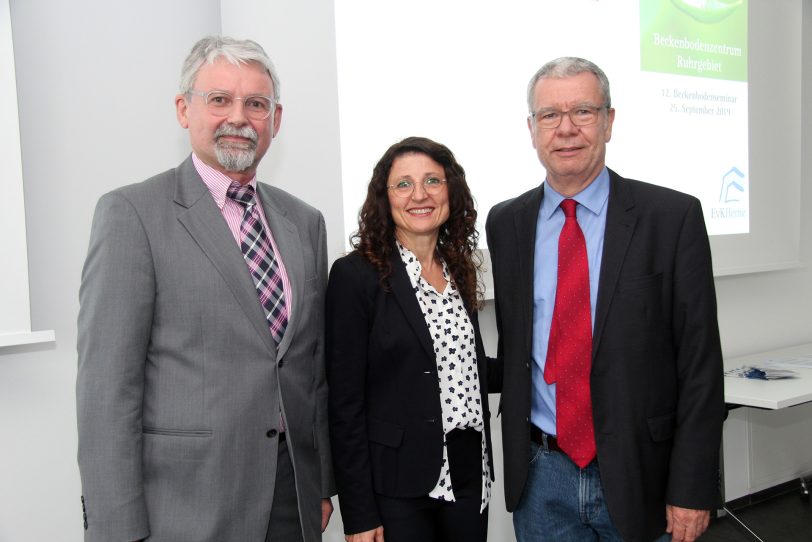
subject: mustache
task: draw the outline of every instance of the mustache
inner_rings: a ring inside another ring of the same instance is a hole
[[[224,123],[218,127],[214,134],[214,139],[217,140],[223,136],[231,136],[242,137],[248,139],[253,143],[256,144],[258,139],[258,134],[251,126],[245,126],[239,127],[232,124]]]

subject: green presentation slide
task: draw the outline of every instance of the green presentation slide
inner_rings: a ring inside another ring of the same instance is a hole
[[[686,75],[733,81],[747,81],[747,0],[640,0],[641,48],[641,69],[645,71]]]

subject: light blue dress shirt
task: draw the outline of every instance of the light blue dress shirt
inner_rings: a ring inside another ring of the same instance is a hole
[[[531,422],[546,433],[556,436],[556,407],[555,384],[549,385],[544,381],[543,372],[545,366],[557,284],[558,241],[565,219],[563,211],[559,206],[564,197],[545,183],[544,195],[537,219],[534,257],[532,366],[531,370],[532,382]],[[609,172],[605,167],[593,182],[573,198],[577,201],[576,216],[585,237],[589,270],[590,294],[590,306],[593,329],[606,222],[607,203],[609,194]]]

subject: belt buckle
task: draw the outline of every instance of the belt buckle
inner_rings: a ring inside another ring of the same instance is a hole
[[[548,451],[551,451],[551,448],[549,446],[548,440],[549,436],[546,432],[542,431],[541,432],[541,436],[542,440],[543,448]]]

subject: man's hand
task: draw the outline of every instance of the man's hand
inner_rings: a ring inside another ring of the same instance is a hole
[[[333,507],[332,502],[330,498],[323,498],[321,502],[322,519],[321,528],[323,533],[326,529],[333,511]]]
[[[383,530],[383,526],[378,526],[377,528],[360,533],[345,535],[345,542],[384,542]]]
[[[666,505],[666,513],[667,525],[666,532],[672,534],[672,542],[693,542],[707,529],[710,519],[710,510],[697,510],[679,507],[670,505]]]

